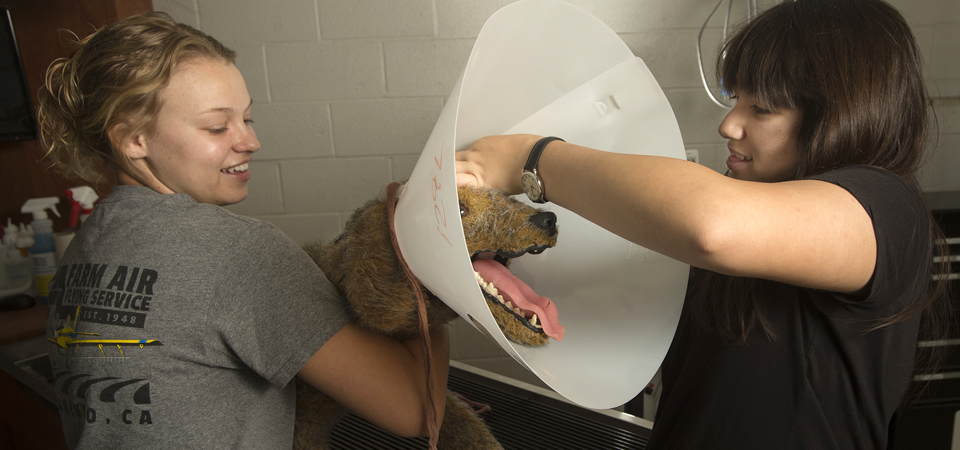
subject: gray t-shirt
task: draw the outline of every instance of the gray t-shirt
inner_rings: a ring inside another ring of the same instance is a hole
[[[50,353],[64,432],[70,448],[289,449],[292,445],[295,393],[292,379],[305,362],[351,318],[345,304],[319,269],[299,247],[269,223],[239,216],[214,205],[199,204],[185,194],[162,195],[144,187],[120,186],[99,203],[72,241],[50,286],[47,337],[54,341]]]

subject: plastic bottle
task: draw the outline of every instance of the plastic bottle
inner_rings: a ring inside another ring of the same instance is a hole
[[[8,275],[8,271],[7,267],[8,263],[7,260],[8,258],[6,252],[0,252],[0,296],[4,296],[3,292],[11,286],[12,284]]]
[[[2,240],[4,256],[12,257],[16,251],[16,243],[18,236],[18,227],[12,224],[12,220],[8,217],[7,225],[4,229],[4,232]]]
[[[21,212],[33,214],[33,221],[30,225],[34,228],[34,243],[29,249],[29,253],[33,266],[33,272],[36,284],[39,302],[46,304],[49,291],[48,285],[56,273],[57,265],[55,248],[52,225],[52,221],[47,217],[46,210],[49,210],[59,217],[59,214],[54,206],[60,202],[56,196],[36,199],[30,199],[21,207]]]
[[[25,258],[29,257],[29,248],[33,246],[35,242],[34,237],[34,232],[32,228],[21,223],[20,224],[18,235],[15,245],[15,247],[20,255]]]
[[[94,204],[99,198],[95,191],[90,186],[80,186],[68,189],[66,193],[68,198],[71,202],[71,214],[68,226],[72,228],[78,226],[77,219],[81,223],[91,214]]]
[[[4,228],[2,244],[0,244],[0,291],[3,291],[13,284],[8,274],[9,256],[9,247],[13,247],[16,237],[17,228],[12,225],[12,220],[8,218],[8,226]]]
[[[67,247],[74,237],[78,225],[84,221],[92,211],[94,204],[99,198],[93,189],[87,186],[79,186],[73,188],[67,189],[66,194],[67,198],[71,205],[71,209],[68,221],[68,228],[57,233],[55,233],[54,238],[57,260],[60,261],[65,253]]]
[[[0,252],[7,277],[10,286],[28,288],[31,283],[31,272],[28,258],[22,256],[16,245],[19,235],[19,231],[18,227],[12,224],[12,220],[8,218],[7,226],[4,229],[2,252]]]

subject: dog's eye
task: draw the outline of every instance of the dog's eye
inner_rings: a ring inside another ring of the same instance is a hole
[[[462,202],[460,202],[459,205],[461,218],[463,218],[469,215],[470,213],[469,207]]]

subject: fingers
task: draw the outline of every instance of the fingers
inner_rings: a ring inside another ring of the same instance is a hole
[[[457,187],[476,188],[482,187],[482,184],[477,176],[472,174],[467,173],[463,173],[457,172],[456,177]]]
[[[479,174],[480,165],[470,160],[468,156],[469,150],[457,152],[455,164],[457,187],[465,187],[476,188],[483,187],[484,185]]]
[[[456,161],[457,183],[458,187],[487,187],[513,194],[522,192],[519,185],[519,177],[529,149],[539,137],[534,135],[506,135],[502,136],[489,136],[478,139],[470,149],[456,153]]]

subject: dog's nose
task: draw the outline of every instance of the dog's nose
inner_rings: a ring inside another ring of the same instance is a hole
[[[534,226],[543,230],[547,231],[549,236],[554,236],[557,232],[557,217],[553,212],[543,211],[531,216],[529,220]]]

